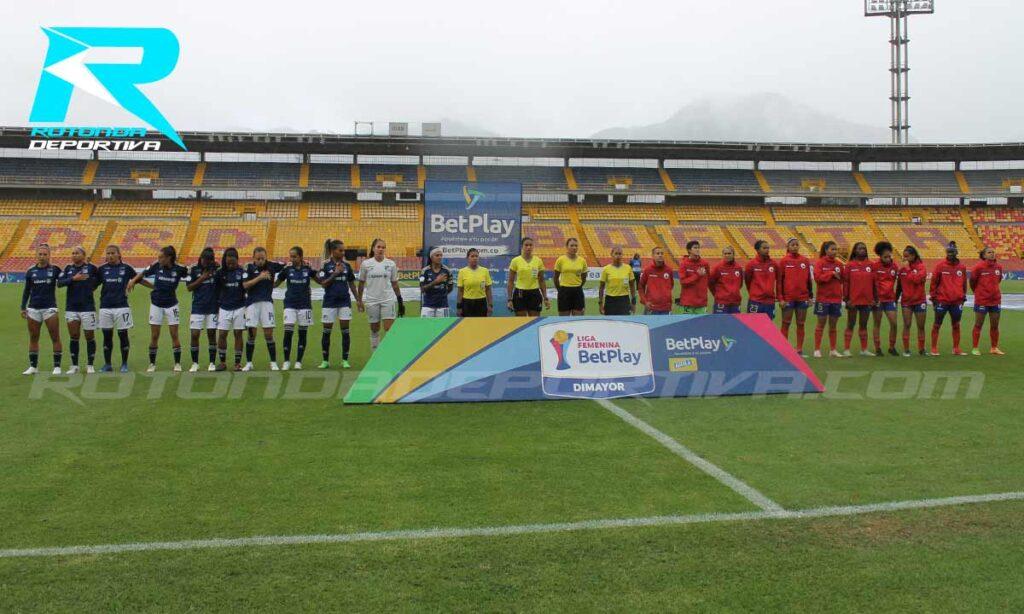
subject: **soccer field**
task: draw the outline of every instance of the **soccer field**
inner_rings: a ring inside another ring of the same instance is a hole
[[[320,326],[311,328],[304,372],[170,374],[170,342],[163,334],[158,374],[146,374],[148,291],[133,292],[132,374],[25,378],[27,333],[17,311],[21,285],[0,286],[0,335],[5,341],[0,430],[0,610],[240,611],[245,610],[692,610],[1024,610],[1024,424],[1020,412],[1018,353],[1024,350],[1024,313],[1004,311],[1001,344],[1008,356],[951,357],[947,323],[941,357],[808,359],[827,388],[825,395],[720,398],[344,407],[340,400],[368,355],[365,319],[354,321],[352,372],[318,372]],[[50,368],[49,341],[43,333],[40,370]],[[964,313],[964,340],[968,347],[974,313]],[[340,363],[340,335],[334,333],[331,362]],[[259,340],[256,365],[266,365],[265,346]]]

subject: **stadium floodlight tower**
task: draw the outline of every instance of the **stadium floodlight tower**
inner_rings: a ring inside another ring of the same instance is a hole
[[[891,91],[891,128],[893,144],[904,144],[909,142],[909,63],[908,48],[909,44],[908,25],[910,15],[929,14],[934,13],[934,0],[865,0],[865,17],[887,17],[890,21],[890,43],[891,65],[890,69]]]

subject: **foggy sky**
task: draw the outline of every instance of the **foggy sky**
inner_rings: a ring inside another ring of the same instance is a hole
[[[728,98],[759,92],[778,92],[841,119],[884,127],[888,125],[888,20],[863,18],[863,0],[732,0],[608,1],[519,0],[505,3],[460,0],[365,2],[271,2],[121,1],[77,2],[38,0],[6,4],[0,70],[0,125],[26,125],[46,47],[42,26],[161,26],[174,30],[182,46],[179,64],[170,77],[143,90],[178,130],[312,130],[349,133],[354,120],[421,122],[450,118],[509,136],[585,137],[606,127],[660,122],[689,101],[710,96]],[[1018,63],[1024,49],[1019,33],[1024,3],[992,0],[937,0],[936,15],[911,18],[912,137],[918,142],[1024,141],[1019,101],[1024,90]],[[93,98],[75,93],[68,122],[83,125],[139,125],[138,120]]]

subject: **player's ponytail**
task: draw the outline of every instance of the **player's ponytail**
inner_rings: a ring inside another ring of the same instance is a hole
[[[176,263],[177,254],[176,253],[176,249],[171,245],[167,245],[160,250],[160,254],[170,258],[172,265]]]
[[[324,248],[323,258],[325,261],[330,260],[332,255],[333,251],[342,245],[343,243],[341,240],[328,238],[324,243]]]

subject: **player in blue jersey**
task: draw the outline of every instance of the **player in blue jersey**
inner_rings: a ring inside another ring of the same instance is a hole
[[[454,280],[450,270],[442,264],[443,252],[441,248],[435,248],[429,252],[430,264],[422,269],[419,278],[419,283],[421,291],[421,317],[449,317],[448,296],[454,287]]]
[[[87,261],[85,249],[79,245],[72,249],[72,263],[66,266],[56,285],[67,288],[65,318],[69,332],[71,365],[67,371],[70,376],[78,371],[81,332],[85,332],[87,351],[86,373],[94,373],[94,362],[96,350],[95,332],[97,324],[96,306],[93,293],[98,283],[98,268]]]
[[[268,261],[267,249],[258,246],[254,251],[253,260],[246,268],[247,279],[243,284],[246,290],[246,308],[245,317],[248,334],[246,345],[246,363],[242,371],[250,371],[254,367],[252,362],[255,348],[255,340],[257,328],[262,328],[270,360],[270,369],[276,372],[279,368],[277,362],[276,345],[273,334],[275,327],[275,312],[272,294],[275,276],[284,268],[281,263]]]
[[[146,372],[155,372],[160,332],[163,322],[167,323],[172,342],[174,363],[173,372],[181,372],[181,348],[178,329],[180,315],[177,294],[177,286],[188,277],[188,270],[176,262],[177,255],[174,246],[165,246],[161,250],[157,261],[144,270],[138,273],[128,285],[129,293],[136,284],[141,283],[152,290],[149,317],[151,336],[149,347],[149,365]]]
[[[234,371],[242,371],[242,356],[243,332],[245,325],[245,299],[246,293],[243,283],[246,279],[246,273],[240,266],[237,248],[229,247],[222,254],[221,268],[215,273],[215,283],[218,299],[218,354],[219,362],[215,370],[220,371],[226,370],[227,337],[228,331],[234,331]]]
[[[41,329],[44,323],[52,341],[53,353],[53,375],[61,375],[62,348],[60,334],[56,295],[57,282],[61,272],[59,268],[50,264],[50,247],[42,243],[36,249],[37,263],[26,271],[25,285],[21,302],[21,315],[27,322],[29,334],[29,368],[22,374],[29,375],[38,373],[39,338]]]
[[[189,371],[193,373],[199,370],[199,360],[200,338],[203,330],[207,332],[208,348],[208,371],[216,371],[217,336],[217,291],[214,277],[217,270],[216,256],[212,247],[205,247],[200,254],[197,264],[190,269],[186,287],[192,296],[189,324],[191,336],[190,352],[192,361]]]
[[[342,368],[349,368],[350,334],[352,285],[355,281],[354,269],[344,260],[344,243],[338,239],[328,239],[324,246],[324,259],[321,270],[317,274],[314,280],[324,288],[324,295],[322,303],[322,361],[318,368],[323,369],[329,368],[330,338],[334,322],[338,321],[341,329],[342,339]]]
[[[311,282],[315,277],[315,271],[305,263],[303,251],[299,245],[289,250],[289,263],[277,274],[275,286],[286,282],[286,291],[284,301],[284,361],[281,369],[286,371],[293,367],[297,370],[301,370],[307,339],[307,330],[312,323]],[[296,325],[298,328],[298,343],[294,367],[290,362],[293,337]]]
[[[113,330],[117,329],[119,340],[121,363],[120,372],[128,373],[128,360],[130,345],[128,332],[133,326],[132,312],[128,302],[127,289],[130,282],[138,274],[133,267],[123,262],[119,246],[110,244],[105,251],[105,263],[98,268],[98,282],[101,288],[100,293],[99,324],[103,337],[104,364],[100,372],[112,372]]]

